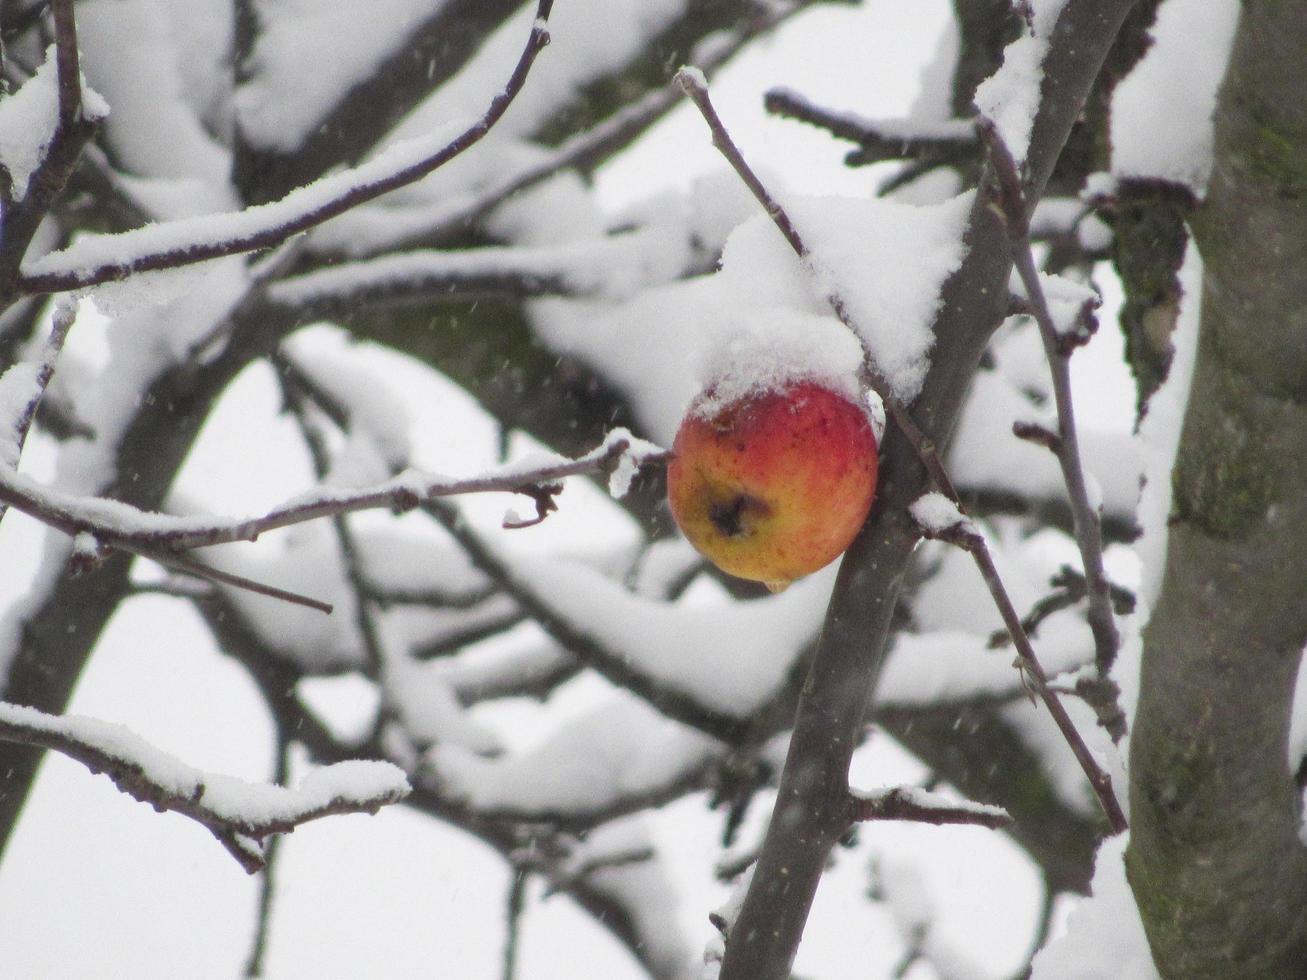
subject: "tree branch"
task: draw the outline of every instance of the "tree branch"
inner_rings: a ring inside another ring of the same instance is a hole
[[[1058,420],[1057,438],[1045,443],[1059,461],[1072,510],[1074,530],[1088,585],[1088,620],[1095,639],[1098,680],[1114,692],[1104,705],[1094,705],[1100,720],[1116,743],[1125,733],[1125,717],[1119,706],[1110,674],[1120,643],[1112,611],[1111,592],[1103,564],[1103,551],[1100,513],[1090,504],[1088,487],[1082,463],[1070,385],[1070,349],[1054,322],[1033,258],[1029,237],[1029,209],[1014,160],[993,123],[983,119],[977,126],[998,175],[999,197],[1008,228],[1014,264],[1025,288],[1031,312],[1038,326],[1052,380]]]
[[[870,793],[850,792],[848,803],[850,822],[886,820],[899,820],[938,825],[974,825],[994,829],[1003,829],[1011,825],[1012,817],[1000,807],[967,802],[960,804],[944,796],[912,787],[897,787]]]
[[[322,487],[257,517],[231,520],[172,516],[146,512],[121,502],[73,495],[40,485],[12,471],[0,467],[0,501],[70,535],[85,533],[93,536],[102,548],[120,549],[172,565],[181,551],[240,541],[254,541],[263,533],[325,517],[382,508],[401,513],[446,496],[486,492],[518,493],[533,498],[565,476],[611,472],[624,454],[633,453],[641,463],[662,459],[662,452],[632,446],[633,437],[623,430],[614,430],[601,446],[580,458],[533,467],[507,466],[480,476],[460,480],[431,477],[410,470],[378,485],[350,490]]]
[[[1020,618],[1003,584],[983,536],[971,522],[954,509],[957,519],[952,521],[924,520],[918,516],[922,500],[912,508],[925,536],[950,543],[971,554],[1020,656],[1018,664],[1034,692],[1046,706],[1094,791],[1114,833],[1120,833],[1127,829],[1127,821],[1113,790],[1110,776],[1099,766],[1057,696],[1049,687],[1047,675],[1040,664]]]
[[[86,765],[94,773],[105,773],[121,791],[159,810],[177,812],[201,824],[215,836],[248,873],[256,872],[265,865],[261,842],[270,835],[289,832],[309,821],[336,814],[374,813],[382,806],[400,801],[410,792],[404,773],[388,763],[341,763],[315,772],[295,790],[204,773],[157,749],[123,726],[77,716],[58,717],[18,705],[0,703],[0,739],[54,750]]]
[[[254,207],[225,216],[210,215],[130,231],[118,235],[90,238],[33,262],[19,275],[18,286],[23,293],[43,293],[83,288],[120,279],[135,273],[177,268],[203,261],[274,246],[349,209],[428,175],[480,141],[502,117],[521,90],[538,54],[548,45],[547,20],[554,0],[538,0],[536,20],[517,64],[504,89],[492,101],[481,118],[452,139],[437,138],[434,151],[431,137],[392,146],[372,161],[293,191],[274,203]]]
[[[868,120],[850,113],[835,112],[816,105],[797,92],[784,88],[773,88],[766,93],[764,103],[766,110],[775,115],[804,122],[825,130],[837,138],[858,143],[860,148],[849,153],[845,162],[851,166],[891,160],[907,159],[939,166],[956,159],[976,155],[978,141],[974,127],[969,120],[930,120],[902,119]]]

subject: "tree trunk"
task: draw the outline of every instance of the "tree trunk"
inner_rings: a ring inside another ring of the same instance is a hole
[[[1300,838],[1301,797],[1292,776],[1287,744],[1296,673],[1307,633],[1307,606],[1300,591],[1307,576],[1307,291],[1307,115],[1300,64],[1307,42],[1307,3],[1246,3],[1218,109],[1214,176],[1194,226],[1206,266],[1199,351],[1174,477],[1174,504],[1162,593],[1145,634],[1141,693],[1131,750],[1132,840],[1126,863],[1157,964],[1163,976],[1189,979],[1301,977],[1307,968],[1307,853]]]

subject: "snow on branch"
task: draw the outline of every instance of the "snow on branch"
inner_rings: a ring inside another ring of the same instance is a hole
[[[38,360],[34,362],[23,362],[10,366],[0,377],[0,466],[17,469],[24,445],[41,400],[53,376],[54,364],[63,346],[76,315],[75,307],[68,303],[60,303],[55,311],[51,333]],[[0,518],[4,513],[4,507],[0,505]]]
[[[273,303],[307,309],[317,314],[352,310],[365,303],[406,303],[461,299],[473,294],[519,297],[620,295],[645,279],[683,272],[683,263],[673,261],[666,271],[653,267],[648,255],[666,251],[656,233],[646,229],[589,241],[563,243],[553,247],[491,246],[456,251],[420,250],[329,267],[281,281],[270,287],[267,294]]]
[[[318,252],[338,252],[358,258],[441,238],[454,231],[467,228],[511,196],[568,169],[591,170],[615,150],[631,143],[680,102],[681,90],[666,86],[652,89],[637,100],[626,103],[591,128],[572,135],[544,155],[500,177],[490,179],[486,185],[454,195],[445,194],[429,204],[406,203],[402,208],[375,206],[358,207],[315,230],[309,238],[309,247]],[[731,60],[748,43],[806,8],[802,3],[771,4],[732,30],[713,35],[710,43],[701,43],[694,53],[694,61],[710,74]]]
[[[77,496],[44,486],[9,469],[0,468],[0,501],[70,535],[87,534],[103,548],[118,548],[135,553],[178,552],[189,549],[242,541],[253,541],[265,532],[331,516],[384,507],[402,513],[441,497],[482,492],[521,493],[535,500],[552,496],[562,490],[556,481],[571,475],[613,472],[626,454],[633,454],[640,463],[659,461],[665,454],[651,444],[634,438],[624,429],[615,429],[595,450],[573,460],[555,456],[542,461],[539,457],[499,467],[477,476],[461,479],[439,477],[410,470],[379,484],[359,489],[319,487],[257,517],[237,518],[183,517],[146,512],[125,503],[100,498]]]
[[[773,88],[766,93],[764,105],[771,114],[808,123],[826,130],[835,137],[860,144],[859,149],[851,152],[845,160],[848,165],[860,165],[889,160],[912,159],[916,160],[929,159],[945,162],[976,153],[978,141],[972,121],[959,119],[939,120],[908,118],[871,120],[853,113],[833,111],[816,105],[797,92],[784,88]]]
[[[950,796],[914,787],[895,787],[871,792],[850,791],[849,800],[850,819],[855,822],[878,820],[901,820],[938,825],[955,824],[976,825],[994,829],[1001,829],[1011,825],[1013,819],[1002,807],[965,801],[960,802]]]
[[[502,117],[521,90],[538,54],[550,41],[546,23],[554,0],[539,0],[531,32],[506,86],[491,102],[481,117],[470,124],[456,121],[430,135],[393,144],[374,159],[292,191],[281,200],[227,214],[207,215],[143,227],[119,234],[85,236],[66,249],[46,255],[24,266],[18,283],[22,292],[31,294],[85,288],[141,272],[175,268],[202,261],[270,247],[376,197],[426,176],[480,141]]]
[[[264,868],[263,840],[271,835],[292,832],[298,825],[330,815],[354,813],[375,813],[380,807],[400,801],[411,792],[407,778],[401,769],[384,761],[353,761],[337,763],[313,772],[294,788],[248,782],[234,777],[204,772],[158,749],[123,725],[77,716],[53,716],[28,707],[0,702],[0,739],[53,750],[86,765],[93,773],[105,773],[121,791],[161,811],[172,811],[191,818],[209,830],[249,874]]]

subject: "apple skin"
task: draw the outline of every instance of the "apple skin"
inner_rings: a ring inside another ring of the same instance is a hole
[[[869,513],[877,483],[878,446],[866,411],[840,394],[814,382],[799,381],[784,388],[750,395],[704,413],[704,400],[714,400],[711,388],[694,401],[677,431],[667,475],[669,501],[674,519],[692,545],[722,570],[737,577],[763,582],[774,592],[830,563],[848,547]]]

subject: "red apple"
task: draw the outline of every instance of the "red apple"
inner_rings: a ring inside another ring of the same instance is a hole
[[[866,518],[874,496],[878,464],[877,444],[866,410],[839,393],[817,383],[801,380],[778,390],[756,392],[720,405],[711,388],[693,402],[677,433],[668,470],[669,503],[676,522],[692,545],[721,569],[737,577],[764,582],[775,592],[830,563],[847,548]]]

